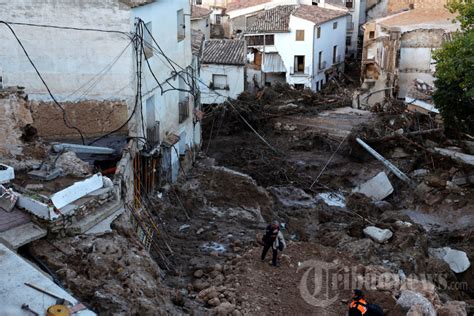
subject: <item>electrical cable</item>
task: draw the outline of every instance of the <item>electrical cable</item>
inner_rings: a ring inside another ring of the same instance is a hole
[[[67,114],[64,108],[57,100],[52,93],[49,87],[43,78],[41,74],[32,60],[29,55],[22,43],[11,26],[6,22],[0,20],[0,24],[5,24],[11,32],[22,49],[25,55],[34,69],[36,73],[42,82],[53,101],[61,110],[63,114],[63,120],[66,126],[71,129],[76,130],[79,134],[81,138],[82,144],[85,145],[85,140],[83,134],[79,128],[70,124],[67,117]]]

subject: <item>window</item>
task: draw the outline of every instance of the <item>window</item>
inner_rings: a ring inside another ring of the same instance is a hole
[[[179,102],[179,123],[181,123],[185,121],[189,116],[189,99],[187,98],[182,101]]]
[[[346,0],[346,7],[350,9],[353,8],[353,1],[351,0]]]
[[[153,95],[146,100],[145,108],[146,116],[146,136],[148,140],[152,145],[156,145],[159,141],[159,123],[156,119],[155,110],[155,100],[154,95]]]
[[[321,81],[320,79],[320,88],[323,89],[323,84],[324,84],[322,79]]]
[[[274,45],[274,35],[272,34],[268,34],[270,35],[262,35],[246,36],[245,38],[247,41],[247,45],[250,46],[257,46],[270,45],[270,46]]]
[[[304,84],[294,84],[295,89],[298,90],[304,90]]]
[[[369,39],[374,39],[375,35],[375,32],[374,31],[370,31],[369,34]]]
[[[337,29],[338,23],[339,22],[334,22],[333,25],[333,29]]]
[[[213,74],[212,80],[212,85],[213,89],[218,90],[224,90],[228,89],[227,79],[227,75],[223,75]]]
[[[348,36],[346,38],[346,46],[351,46],[351,38],[352,37]]]
[[[222,15],[218,14],[216,14],[215,17],[215,23],[216,25],[220,25],[222,22]]]
[[[317,31],[317,38],[320,38],[321,34],[321,28],[322,27],[318,26]]]
[[[304,30],[296,30],[296,41],[304,41],[304,34],[305,36]]]
[[[184,12],[181,8],[181,10],[177,11],[177,37],[178,41],[182,41],[185,37],[185,19]]]
[[[202,5],[202,0],[195,0],[195,4],[198,5]]]
[[[145,24],[146,28],[144,31],[143,39],[144,41],[144,54],[146,59],[148,59],[152,57],[153,55],[153,50],[152,45],[153,47],[153,41],[151,36],[150,33],[152,33],[152,22],[149,22]]]
[[[305,56],[295,56],[294,59],[294,68],[296,73],[304,73],[305,69]]]
[[[319,91],[319,82],[320,81],[316,82],[316,91]]]
[[[320,70],[323,69],[322,53],[322,51],[320,51],[318,55],[318,67]]]
[[[334,64],[338,62],[337,57],[337,46],[334,46],[333,49],[333,64]]]

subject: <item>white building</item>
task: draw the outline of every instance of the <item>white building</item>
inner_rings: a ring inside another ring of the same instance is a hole
[[[366,22],[366,0],[319,0],[318,6],[329,9],[340,10],[348,13],[347,18],[347,32],[346,43],[347,55],[354,58],[357,57],[358,53],[359,45],[358,46],[359,39],[364,34],[361,30],[361,26]]]
[[[203,7],[193,5],[192,7],[191,22],[191,27],[193,30],[197,30],[201,31],[204,35],[206,40],[210,39],[210,35],[211,31],[210,17],[212,12],[211,10]]]
[[[201,62],[201,102],[204,104],[217,104],[225,102],[228,98],[235,99],[244,91],[246,79],[246,45],[244,40],[231,40],[227,39],[221,40],[215,38],[205,42]]]
[[[310,88],[316,91],[320,90],[327,81],[330,76],[344,70],[344,60],[347,24],[347,13],[342,11],[321,8],[315,5],[285,5],[266,10],[258,14],[253,25],[249,27],[245,35],[250,54],[250,58],[253,64],[262,68],[262,83],[269,84],[275,81],[283,81],[298,88]]]
[[[45,2],[30,0],[9,1],[0,0],[0,4],[4,7],[2,19],[16,23],[11,25],[28,52],[56,99],[63,104],[70,123],[83,131],[85,137],[93,137],[107,133],[128,122],[128,135],[138,137],[145,137],[161,153],[163,176],[168,180],[176,180],[178,173],[180,159],[201,142],[194,133],[193,114],[194,95],[191,43],[190,1],[186,0],[91,0],[84,4],[73,1],[52,0]],[[4,27],[0,33],[0,70],[4,86],[23,86],[30,99],[34,122],[42,137],[64,137],[77,136],[76,131],[64,126],[63,115],[51,98],[18,44],[8,28]],[[137,65],[136,48],[132,40],[137,28],[141,28],[145,43],[141,61]],[[137,70],[141,77],[141,87],[137,86],[138,79]],[[170,144],[171,146],[160,148],[160,144]],[[145,24],[138,23],[141,19]]]

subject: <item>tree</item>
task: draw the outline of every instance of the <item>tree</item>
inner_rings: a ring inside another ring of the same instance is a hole
[[[448,7],[450,11],[458,14],[457,20],[461,26],[460,30],[454,34],[452,40],[443,44],[442,48],[435,52],[434,57],[436,63],[436,80],[435,82],[436,90],[433,97],[436,106],[439,110],[444,120],[446,129],[461,132],[474,133],[474,5],[471,0],[454,0],[449,2]]]

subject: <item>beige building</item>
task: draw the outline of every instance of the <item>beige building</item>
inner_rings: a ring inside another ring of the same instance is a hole
[[[413,9],[421,9],[440,10],[444,9],[445,5],[447,4],[448,0],[367,0],[367,19],[374,19],[386,16],[406,10]]]
[[[361,107],[383,102],[385,97],[394,97],[405,100],[415,81],[423,82],[432,87],[434,80],[435,64],[433,58],[433,52],[442,46],[443,42],[450,39],[450,34],[459,27],[451,21],[456,17],[445,9],[423,9],[425,1],[420,0],[415,2],[415,9],[406,11],[371,21],[364,26],[364,41],[362,57],[362,69],[361,73],[362,87],[362,92],[357,101]],[[417,2],[423,7],[417,9]]]

